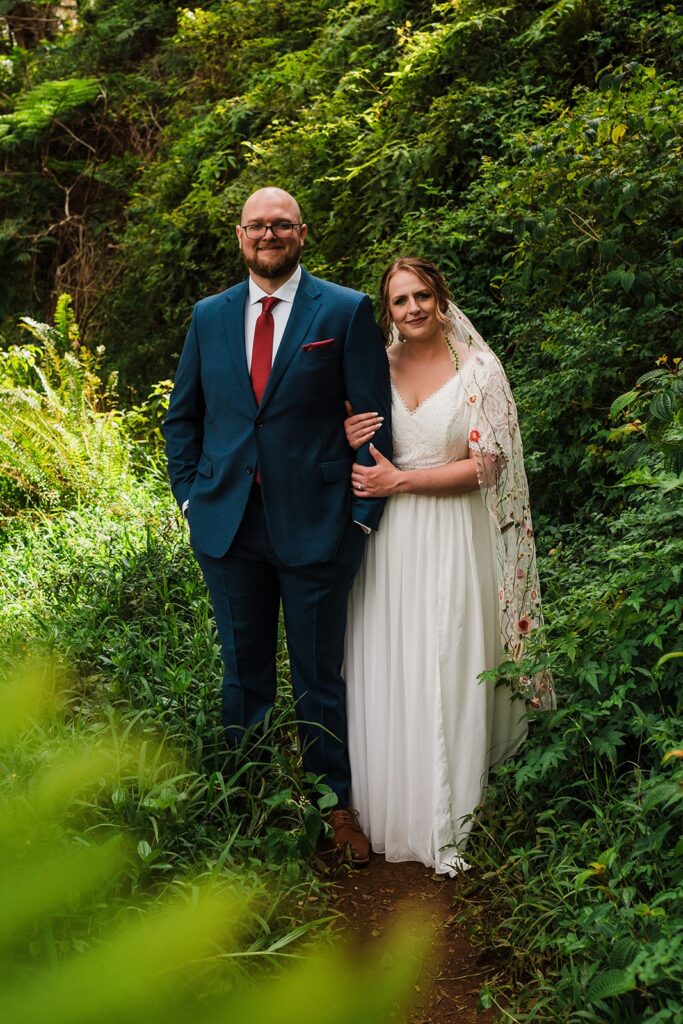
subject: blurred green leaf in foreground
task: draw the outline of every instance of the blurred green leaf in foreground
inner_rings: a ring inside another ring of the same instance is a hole
[[[52,697],[52,670],[43,668],[22,673],[0,688],[0,855],[4,864],[0,884],[0,1019],[15,1024],[102,1024],[109,1022],[232,1022],[336,1024],[397,1020],[396,1011],[413,989],[415,966],[415,931],[398,931],[380,964],[367,958],[362,963],[341,949],[308,950],[286,961],[287,968],[266,974],[239,972],[241,934],[254,897],[232,879],[176,880],[172,889],[122,902],[108,898],[124,886],[127,868],[135,855],[134,837],[98,826],[96,839],[86,820],[92,794],[114,787],[122,774],[128,775],[141,760],[134,739],[110,738],[105,731],[66,740],[50,724],[69,709]]]

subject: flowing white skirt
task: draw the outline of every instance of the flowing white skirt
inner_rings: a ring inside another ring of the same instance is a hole
[[[479,673],[501,662],[493,525],[478,492],[457,499],[402,495],[388,500],[379,531],[369,536],[364,561],[350,596],[345,658],[353,804],[374,851],[394,862],[416,859],[442,873],[453,873],[466,866],[460,853],[472,823],[465,820],[482,801],[489,767],[513,754],[527,733],[523,702],[510,700],[508,689],[477,681]]]

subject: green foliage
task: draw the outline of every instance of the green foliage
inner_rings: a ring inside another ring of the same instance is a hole
[[[77,108],[91,102],[102,92],[97,79],[67,79],[59,81],[47,81],[38,85],[29,92],[22,95],[12,113],[0,116],[0,145],[6,146],[14,142],[25,142],[38,137],[59,118],[63,118]]]
[[[673,490],[682,486],[683,460],[683,379],[680,372],[681,359],[677,357],[670,362],[664,356],[658,362],[660,366],[640,377],[634,389],[619,397],[612,405],[610,412],[613,419],[620,416],[628,421],[610,435],[612,440],[626,440],[624,455],[627,463],[636,466],[624,477],[623,484],[647,484],[667,490]],[[641,416],[648,416],[645,423]]]
[[[134,831],[138,861],[126,860],[129,892],[181,877],[191,866],[210,873],[246,864],[270,881],[271,905],[247,926],[251,952],[277,949],[309,924],[320,892],[310,867],[327,793],[302,777],[286,700],[272,719],[261,749],[226,763],[217,720],[218,649],[205,591],[169,498],[159,495],[161,453],[158,426],[177,352],[193,301],[243,276],[232,230],[247,192],[269,182],[296,193],[310,228],[306,252],[308,269],[372,292],[386,262],[400,253],[425,254],[445,269],[456,298],[504,359],[520,411],[546,595],[546,652],[529,656],[550,663],[560,689],[558,711],[533,721],[531,737],[516,760],[498,771],[472,852],[472,890],[482,893],[480,941],[501,954],[508,987],[482,993],[520,1021],[681,1024],[681,707],[677,673],[680,667],[681,280],[681,15],[662,0],[449,0],[295,1],[215,0],[187,10],[167,0],[100,0],[83,6],[75,30],[26,52],[14,46],[3,65],[0,312],[11,340],[19,313],[40,344],[7,346],[0,365],[0,385],[26,422],[2,419],[2,506],[12,514],[0,552],[1,618],[9,661],[29,643],[79,669],[77,720],[99,729],[115,707],[125,726],[161,727],[170,749],[182,745],[188,759],[145,789],[129,777],[93,815],[98,830]],[[51,294],[69,289],[89,336],[101,338],[124,377],[133,410],[117,411],[63,301],[49,330]],[[15,513],[25,505],[48,512],[37,522]],[[279,678],[286,694],[288,669],[282,652]]]
[[[54,327],[38,323],[25,316],[21,323],[39,344],[19,348],[15,346],[0,354],[0,492],[8,497],[5,513],[13,506],[29,504],[52,508],[101,496],[125,504],[131,473],[129,444],[121,428],[120,418],[110,407],[115,378],[111,377],[104,388],[97,373],[98,352],[95,356],[80,342],[69,296],[63,294],[58,301]]]
[[[548,369],[560,395],[577,367],[592,363],[594,334],[618,360],[601,357],[593,372],[604,383],[572,399],[572,411],[589,410],[564,422],[566,435],[552,453],[553,480],[576,481],[564,501],[580,507],[594,467],[584,463],[588,434],[625,379],[634,379],[660,354],[651,343],[655,323],[665,347],[678,322],[676,221],[680,220],[679,17],[673,7],[651,0],[506,4],[477,0],[426,4],[392,0],[288,3],[286,19],[277,3],[217,1],[187,11],[155,1],[141,15],[128,0],[91,4],[77,29],[42,57],[40,81],[99,75],[108,100],[96,119],[85,113],[69,126],[72,136],[53,125],[40,137],[41,172],[28,150],[15,149],[0,199],[12,216],[4,246],[15,311],[24,311],[31,300],[19,281],[67,279],[81,316],[89,319],[133,387],[142,390],[171,371],[193,300],[243,274],[232,231],[245,195],[256,185],[275,180],[298,194],[311,230],[306,258],[310,268],[371,292],[386,260],[402,249],[431,255],[445,268],[461,304],[510,357],[524,387]],[[552,345],[562,343],[566,327],[584,326],[587,335],[570,368],[555,358]],[[525,430],[536,448],[539,426],[532,415]],[[13,182],[23,170],[21,200]],[[65,190],[69,191],[69,218],[63,216]]]
[[[136,791],[149,811],[169,799],[186,774],[179,757],[174,759],[149,736],[133,736],[130,730],[87,728],[69,721],[70,706],[54,707],[53,693],[35,671],[0,686],[2,788],[0,792],[0,847],[3,863],[0,945],[2,952],[0,1010],[4,1020],[70,1024],[89,1021],[163,1022],[169,1019],[207,1024],[238,1020],[340,1023],[364,1017],[377,1022],[393,1017],[397,1000],[405,1003],[411,987],[415,937],[396,933],[379,977],[371,960],[360,966],[340,950],[316,953],[255,985],[246,980],[240,966],[246,956],[281,957],[288,944],[307,932],[302,926],[276,939],[268,933],[273,914],[272,895],[260,881],[225,873],[225,855],[207,873],[175,877],[173,885],[146,892],[131,890],[130,880],[155,859],[149,842],[134,842],[135,830],[119,819],[126,790]],[[248,940],[259,931],[268,935],[264,944]]]
[[[620,516],[609,521],[599,512],[582,529],[562,528],[545,564],[546,612],[551,624],[547,641],[563,701],[557,711],[533,722],[531,738],[517,759],[498,772],[479,836],[469,853],[484,873],[496,927],[493,940],[521,977],[533,973],[534,987],[520,1002],[521,1020],[678,1023],[683,1012],[680,1002],[683,889],[681,823],[683,816],[683,753],[680,748],[683,713],[678,664],[682,635],[680,506],[665,472],[653,472],[668,459],[667,430],[657,418],[661,410],[645,387],[663,394],[676,387],[678,361],[646,375],[639,388],[615,401],[614,412],[640,407],[651,411],[639,421],[637,465],[649,466],[649,476],[641,479],[633,468],[623,482],[630,501]],[[633,452],[618,456],[633,466]]]
[[[306,795],[317,788],[317,780],[302,778],[289,698],[287,658],[280,653],[282,703],[263,739],[246,755],[231,761],[224,747],[219,717],[220,656],[206,588],[170,504],[160,502],[151,489],[138,488],[134,507],[125,519],[104,504],[69,513],[24,533],[15,532],[3,550],[0,565],[4,654],[10,665],[27,643],[33,651],[60,657],[88,679],[83,708],[114,707],[124,718],[166,730],[191,753],[193,768],[167,787],[166,797],[153,804],[122,796],[116,807],[131,825],[141,828],[156,852],[148,861],[153,873],[167,874],[200,857],[231,865],[249,861],[265,872],[284,873],[292,886],[310,877],[310,863],[323,828],[321,813]],[[328,790],[319,787],[323,807]]]
[[[590,27],[593,20],[593,14],[592,5],[584,0],[559,0],[543,11],[519,37],[520,43],[534,45],[543,44],[548,40],[555,40],[557,36],[570,34],[575,38],[581,38]]]

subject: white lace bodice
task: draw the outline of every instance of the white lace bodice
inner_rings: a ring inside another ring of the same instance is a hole
[[[477,360],[472,359],[440,388],[425,399],[411,412],[406,405],[397,386],[392,382],[392,424],[395,465],[402,470],[433,467],[468,457],[469,435],[472,419],[471,396],[468,391],[468,384],[472,375],[472,367],[477,365]]]

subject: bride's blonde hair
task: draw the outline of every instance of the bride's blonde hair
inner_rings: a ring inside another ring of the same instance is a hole
[[[390,312],[389,291],[390,281],[395,274],[401,271],[407,271],[416,275],[436,299],[437,306],[436,315],[446,330],[451,328],[451,321],[448,314],[449,304],[452,300],[449,288],[441,272],[434,264],[427,260],[419,257],[400,257],[389,266],[382,276],[380,287],[380,325],[387,343],[391,343],[393,319]]]

